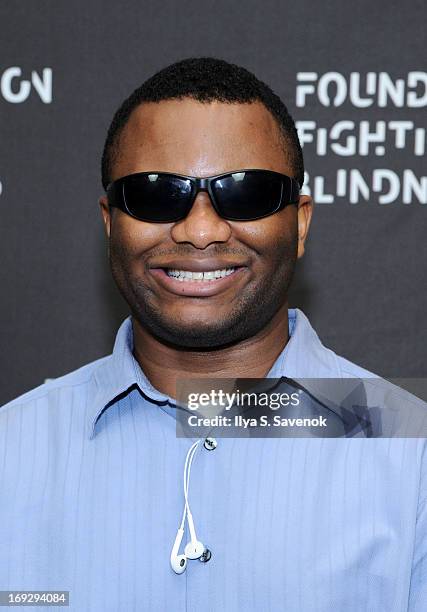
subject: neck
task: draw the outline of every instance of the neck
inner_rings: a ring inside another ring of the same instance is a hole
[[[185,349],[164,344],[145,330],[133,317],[134,355],[142,369],[152,385],[161,392],[176,400],[176,380],[180,378],[263,378],[267,374],[289,340],[288,325],[288,306],[287,301],[279,310],[267,326],[256,335],[233,345],[218,349],[209,351]]]

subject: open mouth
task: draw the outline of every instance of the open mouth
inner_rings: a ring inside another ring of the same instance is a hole
[[[200,272],[193,272],[191,271],[163,268],[164,272],[171,278],[173,278],[181,282],[189,282],[193,281],[200,282],[213,282],[230,275],[234,273],[239,268],[229,268]]]
[[[242,278],[242,272],[248,269],[245,266],[197,272],[185,270],[180,270],[168,268],[151,268],[150,272],[162,287],[168,291],[180,296],[199,297],[209,297],[220,293],[227,290],[235,284],[239,278]]]

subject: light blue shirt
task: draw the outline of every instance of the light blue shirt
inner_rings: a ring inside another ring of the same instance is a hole
[[[209,562],[190,560],[184,573],[177,576],[170,567],[170,555],[184,507],[182,480],[185,456],[193,440],[176,437],[175,402],[151,386],[132,354],[133,344],[131,318],[121,324],[112,354],[33,390],[0,408],[0,590],[69,590],[70,609],[80,612],[180,611],[251,612],[277,611],[298,612],[421,612],[427,610],[427,474],[425,439],[218,438],[218,447],[211,452],[200,446],[191,470],[190,501],[198,537],[213,553]],[[267,377],[316,378],[367,377],[374,376],[324,347],[304,314],[298,309],[289,311],[290,340],[268,373]],[[189,539],[187,531],[180,551]]]

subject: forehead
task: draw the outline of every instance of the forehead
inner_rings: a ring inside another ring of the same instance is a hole
[[[216,102],[202,103],[189,98],[179,100],[171,100],[154,103],[143,103],[133,111],[118,140],[118,155],[113,166],[112,179],[135,172],[153,170],[160,170],[198,176],[207,176],[241,168],[264,168],[286,173],[290,173],[289,160],[279,127],[270,112],[260,103],[240,104]]]

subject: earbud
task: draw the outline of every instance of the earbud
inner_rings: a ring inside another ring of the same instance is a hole
[[[184,529],[182,526],[178,530],[174,545],[171,554],[170,560],[172,569],[175,573],[180,574],[184,572],[186,568],[187,564],[186,554],[178,554],[179,548],[183,539]]]
[[[205,551],[205,547],[203,543],[197,540],[194,524],[193,518],[191,512],[187,506],[187,519],[189,527],[190,535],[191,539],[190,540],[185,547],[185,556],[190,559],[197,559],[201,557]]]
[[[185,503],[181,523],[177,533],[171,554],[170,561],[172,569],[175,573],[180,574],[186,570],[187,564],[187,559],[200,559],[207,551],[203,543],[198,541],[188,499],[188,491],[190,478],[191,468],[195,453],[201,441],[200,439],[192,445],[187,454],[185,462],[183,483]],[[190,534],[190,540],[185,547],[184,554],[178,554],[183,539],[185,520],[187,518]]]
[[[191,541],[186,545],[185,550],[185,557],[189,559],[197,559],[201,557],[204,553],[205,552],[205,548],[203,544],[199,541]]]

